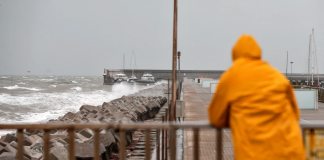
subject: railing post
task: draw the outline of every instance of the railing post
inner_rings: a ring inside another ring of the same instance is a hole
[[[216,151],[217,160],[222,160],[222,129],[217,129],[216,137],[216,141],[217,145],[216,143],[216,147],[217,153]]]
[[[150,138],[150,129],[147,129],[145,132],[145,142],[146,140],[145,145],[145,160],[150,160],[151,158],[151,149],[150,145],[151,147]]]
[[[194,158],[195,160],[199,160],[199,130],[200,129],[196,128],[193,130],[194,136]]]
[[[44,140],[43,138],[44,142],[44,153],[43,157],[44,155],[44,160],[49,160],[50,145],[49,143],[50,139],[50,133],[49,135],[50,130],[46,130],[48,129],[44,130]]]
[[[24,142],[23,129],[19,129],[17,130],[18,146],[18,150],[17,159],[19,160],[23,160],[23,154],[24,150],[23,145]]]
[[[165,130],[165,160],[168,160],[169,151],[168,149],[169,145],[168,147],[169,143],[169,136],[168,138],[169,134],[169,130]],[[170,118],[169,120],[169,109],[166,109],[166,114],[165,121],[168,122],[169,122]]]
[[[165,137],[164,139],[165,133],[164,135],[165,129],[162,129],[162,160],[166,160],[164,158],[165,154],[165,150],[164,146],[165,148],[164,144],[165,146],[165,140],[164,142]],[[163,124],[165,120],[165,116],[162,116],[162,122]]]
[[[119,159],[121,160],[125,160],[125,149],[126,143],[125,136],[126,138],[125,134],[125,130],[121,129],[120,132],[120,143],[119,147],[120,145],[119,155]]]
[[[169,132],[167,129],[165,132],[165,160],[168,160],[169,156],[169,136],[168,138],[169,134]]]
[[[75,160],[75,152],[74,145],[75,145],[74,141],[75,135],[75,131],[74,127],[72,127],[68,129],[69,139],[69,160]]]
[[[176,158],[176,135],[175,131],[176,132],[174,127],[171,127],[170,130],[170,158],[171,160],[175,160]]]
[[[94,160],[100,160],[100,136],[99,129],[95,129],[94,132],[95,136],[94,134],[94,145],[93,143],[94,147]]]
[[[160,136],[160,132],[161,130],[160,129],[156,129],[156,160],[160,160],[160,139],[161,141]]]

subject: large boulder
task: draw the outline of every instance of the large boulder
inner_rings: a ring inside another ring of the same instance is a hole
[[[81,112],[83,109],[89,112],[91,112],[95,110],[96,111],[100,110],[100,108],[95,107],[97,106],[87,105],[82,105],[80,109]]]
[[[50,154],[49,152],[50,160],[68,160],[68,149],[67,151],[66,147],[62,146],[56,146],[51,148],[50,149]]]

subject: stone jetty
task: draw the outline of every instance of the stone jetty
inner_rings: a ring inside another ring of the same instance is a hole
[[[151,88],[145,89],[133,94],[116,99],[109,102],[104,102],[101,106],[82,105],[77,113],[69,112],[55,120],[50,120],[46,123],[92,123],[96,124],[103,123],[126,123],[143,122],[152,120],[159,111],[162,106],[167,102],[165,95],[167,88],[167,84],[160,84]],[[24,133],[24,159],[29,160],[39,160],[43,159],[43,130],[26,130]],[[94,132],[89,129],[85,128],[81,130],[75,130],[75,155],[77,160],[87,160],[93,158],[94,146],[93,140]],[[114,159],[118,159],[119,142],[122,137],[119,137],[118,131],[112,129],[100,131],[100,152],[102,160]],[[67,130],[50,130],[50,160],[68,160],[68,134]],[[15,159],[17,152],[17,141],[16,134],[12,133],[1,137],[0,142],[0,160],[11,159]],[[125,137],[126,141],[127,149],[126,153],[128,157],[132,154],[130,152],[135,148],[137,141],[142,141],[144,133],[140,130],[128,130]]]

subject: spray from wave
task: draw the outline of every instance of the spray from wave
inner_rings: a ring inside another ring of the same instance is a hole
[[[112,88],[112,92],[118,97],[122,97],[123,95],[127,95],[135,93],[139,91],[140,89],[141,88],[136,85],[130,85],[121,83],[119,84],[114,84]]]

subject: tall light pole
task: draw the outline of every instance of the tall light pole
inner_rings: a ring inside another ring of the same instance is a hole
[[[289,62],[291,63],[291,84],[292,82],[292,66],[293,62]]]
[[[178,0],[174,0],[174,10],[173,33],[173,52],[172,75],[172,91],[171,108],[171,121],[175,121],[175,115],[176,97],[176,89],[177,87],[176,80],[177,56],[177,14]]]
[[[180,76],[181,78],[180,71],[180,59],[181,53],[179,50],[177,55],[178,57],[178,79],[180,82]]]

